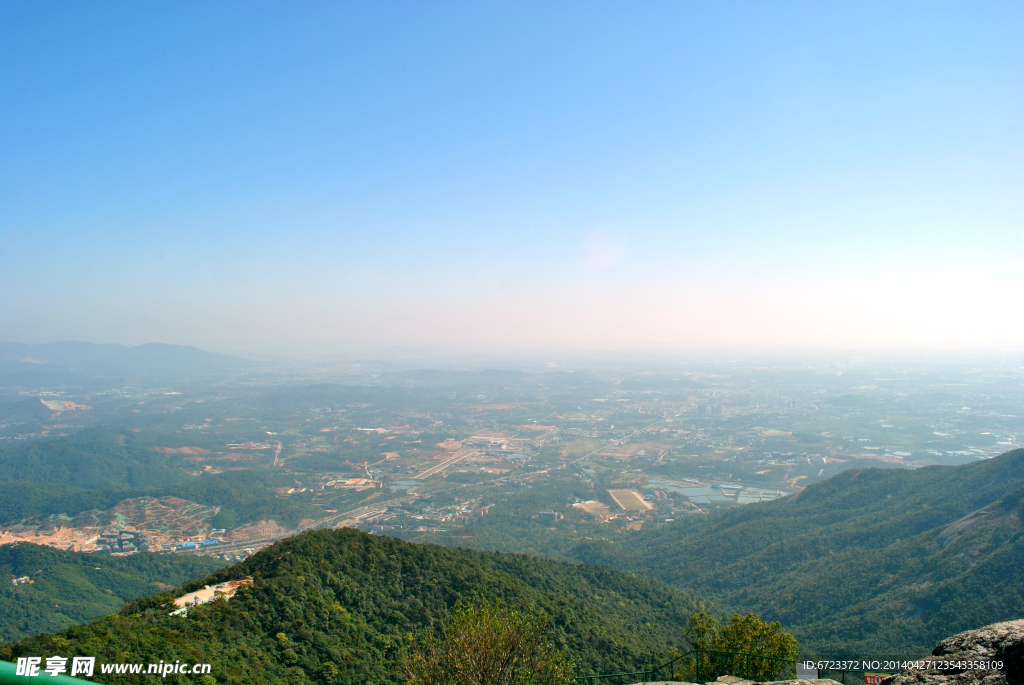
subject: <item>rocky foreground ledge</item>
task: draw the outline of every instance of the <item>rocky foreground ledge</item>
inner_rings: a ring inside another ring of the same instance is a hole
[[[933,651],[931,658],[920,660],[920,667],[908,669],[882,680],[882,685],[1024,685],[1024,619],[990,625],[958,634],[939,642]],[[826,679],[791,680],[759,683],[730,676],[724,676],[709,685],[841,685],[837,681]],[[676,681],[656,681],[636,684],[641,685],[700,685]]]
[[[988,625],[976,630],[966,631],[941,641],[932,652],[931,667],[905,670],[895,676],[882,680],[883,685],[1024,685],[1024,619]]]

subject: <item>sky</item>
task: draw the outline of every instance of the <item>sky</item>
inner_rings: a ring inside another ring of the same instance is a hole
[[[231,353],[341,356],[437,350],[459,353],[885,350],[1021,351],[1024,343],[1024,3],[918,2],[602,2],[238,2],[97,3],[14,1],[0,4],[0,340],[188,344]]]

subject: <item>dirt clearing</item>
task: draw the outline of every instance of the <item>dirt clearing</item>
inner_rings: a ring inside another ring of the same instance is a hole
[[[641,494],[634,490],[609,490],[609,493],[619,507],[626,511],[643,511],[653,509],[653,505],[647,502]]]

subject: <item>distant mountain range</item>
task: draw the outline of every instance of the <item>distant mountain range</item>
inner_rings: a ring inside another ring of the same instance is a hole
[[[915,470],[873,468],[849,470],[777,502],[743,506],[683,520],[608,544],[596,542],[579,546],[571,555],[578,560],[648,574],[738,611],[754,611],[780,623],[797,636],[803,646],[826,656],[924,655],[939,638],[992,622],[1024,618],[1024,450],[1016,450],[995,458],[959,466],[931,466]]]
[[[97,344],[73,341],[65,341],[34,345],[0,341],[0,386],[35,386],[49,384],[91,385],[100,380],[135,378],[146,379],[187,376],[191,374],[208,375],[239,372],[252,367],[252,363],[233,356],[209,352],[189,346],[154,343],[131,347],[115,344]]]

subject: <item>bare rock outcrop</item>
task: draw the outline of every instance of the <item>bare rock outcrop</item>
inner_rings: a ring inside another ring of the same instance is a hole
[[[883,685],[1024,685],[1024,619],[987,625],[981,629],[966,631],[943,640],[933,649],[931,661],[925,663],[932,668],[909,669],[883,681]]]

